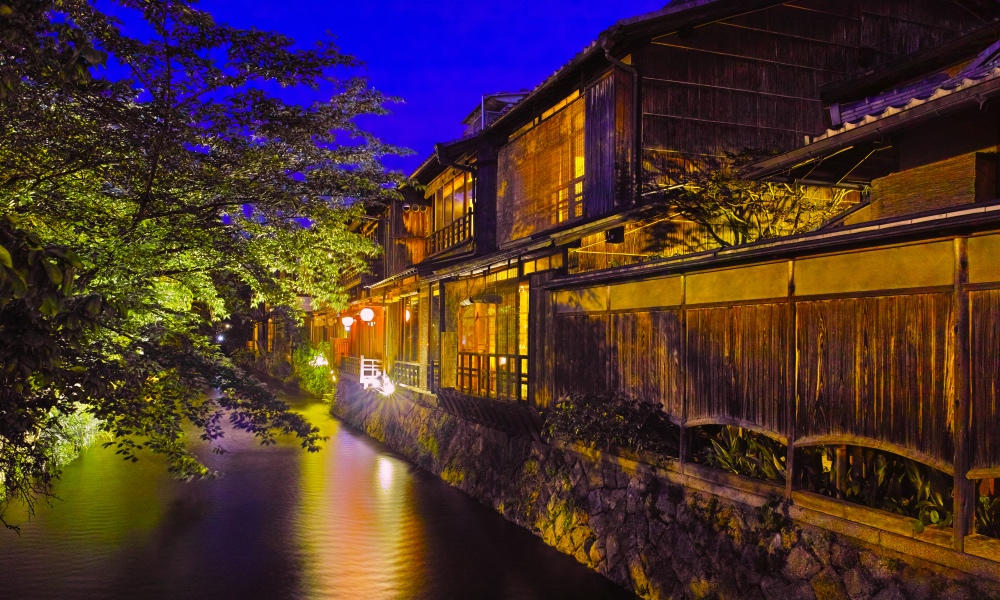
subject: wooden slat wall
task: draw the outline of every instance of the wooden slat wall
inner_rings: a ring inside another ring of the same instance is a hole
[[[731,419],[755,425],[762,429],[783,435],[788,433],[785,424],[785,408],[787,400],[785,355],[788,349],[788,305],[783,303],[706,308],[688,311],[687,351],[688,381],[688,420],[710,418]]]
[[[1000,381],[1000,290],[970,291],[971,314],[972,402],[971,436],[973,447],[973,455],[970,465],[973,470],[1000,467]]]
[[[618,68],[614,70],[615,88],[615,186],[614,190],[616,206],[621,207],[630,204],[636,195],[635,166],[634,162],[636,137],[635,125],[636,101],[632,74]]]
[[[609,346],[608,341],[610,318],[607,314],[597,315],[579,314],[561,316],[555,319],[554,328],[554,337],[557,342],[557,355],[554,365],[554,375],[556,398],[575,392],[613,391],[608,385]]]
[[[895,58],[941,44],[984,23],[965,7],[949,0],[798,0],[660,37],[635,53],[635,63],[642,76],[642,129],[644,162],[653,167],[644,177],[659,176],[660,164],[752,148],[786,151],[801,145],[804,136],[818,134],[825,129],[822,105],[818,99],[819,86]]]
[[[609,71],[597,82],[586,90],[585,137],[585,162],[587,173],[584,185],[584,215],[589,218],[611,213],[616,203],[615,192],[615,135],[617,123],[615,116],[616,102],[615,98],[616,82],[613,71]]]
[[[950,464],[953,459],[953,421],[946,398],[948,331],[951,298],[943,293],[841,299],[798,303],[799,400],[796,429],[799,438],[843,435],[889,442]]]
[[[612,314],[610,322],[611,328],[608,360],[610,389],[618,390],[642,401],[660,403],[668,414],[679,422],[682,416],[682,331],[680,310]]]

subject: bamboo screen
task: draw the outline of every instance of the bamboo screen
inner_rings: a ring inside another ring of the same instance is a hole
[[[567,104],[515,139],[500,150],[498,159],[497,226],[498,237],[501,242],[519,239],[566,221],[583,216],[585,103],[582,96],[570,100]]]
[[[949,464],[953,457],[953,417],[948,406],[948,327],[950,308],[949,293],[838,299],[798,303],[799,400],[796,433],[802,439],[840,436],[850,439],[877,440],[905,448]]]

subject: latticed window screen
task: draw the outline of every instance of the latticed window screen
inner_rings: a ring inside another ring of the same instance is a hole
[[[498,235],[503,240],[518,239],[568,220],[583,216],[585,103],[582,97],[571,97],[562,108],[542,119],[537,125],[516,137],[498,153]]]
[[[527,398],[527,342],[526,337],[527,311],[527,284],[518,284],[517,267],[482,276],[447,284],[448,310],[455,312],[454,324],[457,330],[458,362],[457,385],[459,389],[471,394],[510,400],[523,400]]]

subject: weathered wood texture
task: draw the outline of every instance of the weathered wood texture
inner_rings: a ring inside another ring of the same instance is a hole
[[[787,435],[785,409],[787,399],[785,358],[789,341],[787,326],[788,304],[755,304],[688,310],[687,318],[688,420],[712,419],[740,421],[770,432]]]
[[[635,63],[643,77],[642,126],[644,161],[649,167],[646,177],[681,168],[684,162],[702,155],[756,148],[785,151],[801,145],[804,136],[819,133],[825,129],[819,86],[904,55],[938,45],[984,24],[983,20],[956,2],[933,0],[894,1],[888,0],[802,0],[755,11],[689,30],[662,36],[635,53]]]
[[[681,420],[685,368],[687,370],[687,421],[736,423],[784,437],[790,433],[785,409],[793,396],[788,357],[793,341],[797,355],[797,403],[794,421],[796,439],[813,442],[828,439],[870,441],[901,454],[927,458],[936,465],[951,465],[954,457],[953,426],[948,390],[951,297],[946,293],[898,295],[796,302],[796,320],[789,319],[789,303],[738,304],[728,306],[686,309],[686,332],[679,309],[635,312],[564,314],[554,318],[554,387],[557,397],[571,392],[620,391],[642,400],[661,403],[672,418]],[[1000,426],[1000,411],[993,388],[1000,385],[1000,330],[982,329],[975,334],[975,392],[974,419],[978,424],[976,468],[1000,462],[1000,446],[989,433]],[[994,322],[1000,314],[1000,292],[982,293],[975,297],[973,323]],[[686,334],[686,362],[681,352]]]
[[[590,217],[610,213],[616,205],[615,166],[615,137],[617,123],[615,112],[616,79],[613,71],[609,71],[597,82],[586,90],[585,137],[585,161],[587,172],[584,184],[584,215]]]
[[[610,389],[617,390],[643,401],[661,403],[667,413],[679,422],[682,415],[682,400],[683,380],[681,368],[682,356],[682,341],[681,312],[677,310],[613,314],[610,321],[611,327],[608,360]]]
[[[558,316],[554,322],[554,337],[557,346],[552,351],[556,355],[554,367],[554,382],[556,398],[575,392],[593,393],[597,392],[614,391],[608,384],[609,346],[608,342],[610,319],[609,315],[576,314]]]
[[[798,303],[799,401],[797,413],[797,435],[801,438],[819,438],[825,436],[846,436],[880,441],[949,463],[953,461],[953,420],[947,396],[947,378],[948,326],[951,300],[948,294],[918,294],[805,302]]]
[[[976,202],[976,183],[977,153],[969,153],[943,161],[898,172],[872,182],[870,217],[874,219],[887,218]]]
[[[973,450],[970,468],[976,469],[1000,468],[1000,290],[970,291],[971,315],[971,374],[972,380],[971,435]]]

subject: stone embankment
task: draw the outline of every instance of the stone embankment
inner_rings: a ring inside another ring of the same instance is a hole
[[[334,415],[371,436],[542,538],[547,543],[644,598],[711,598],[728,599],[971,600],[1000,597],[1000,587],[996,583],[790,519],[787,508],[779,499],[726,497],[672,482],[646,462],[608,455],[567,443],[547,443],[518,438],[455,417],[407,392],[386,400],[361,390],[357,384],[342,379],[332,411]]]

